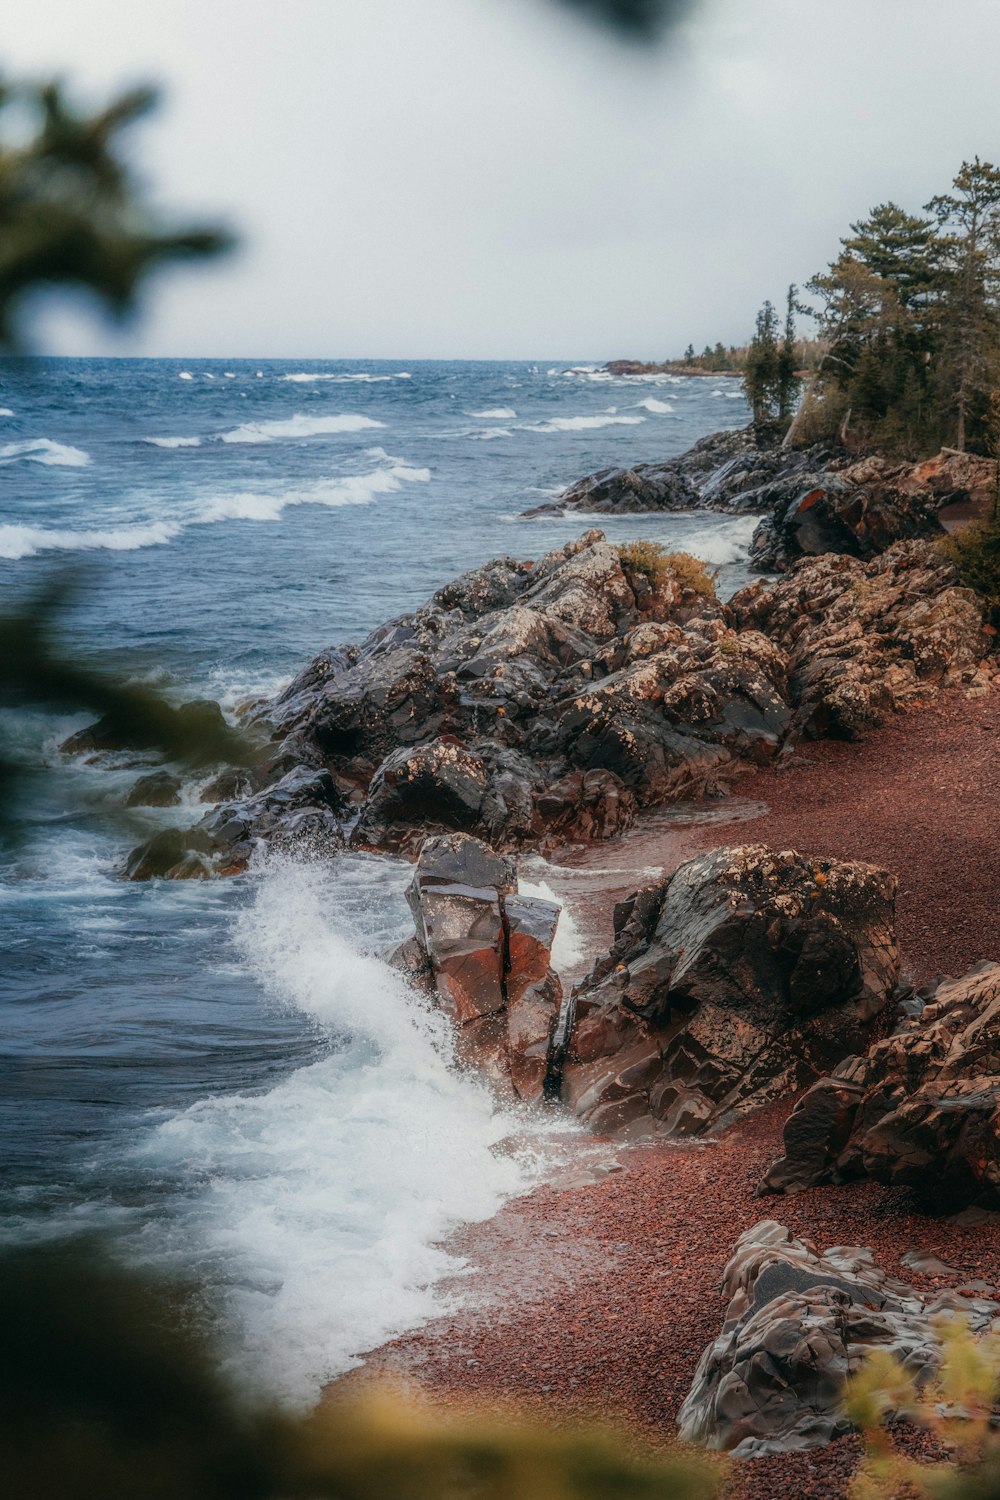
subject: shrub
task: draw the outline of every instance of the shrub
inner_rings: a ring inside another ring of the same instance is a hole
[[[658,588],[671,576],[683,590],[704,597],[715,597],[714,573],[710,574],[705,564],[686,552],[667,553],[662,545],[645,539],[641,539],[618,546],[617,550],[625,569],[630,572],[644,574],[653,588]]]
[[[939,552],[956,566],[961,584],[974,590],[982,599],[989,622],[995,627],[1000,625],[1000,521],[994,519],[989,521],[973,523],[951,534],[939,544]]]

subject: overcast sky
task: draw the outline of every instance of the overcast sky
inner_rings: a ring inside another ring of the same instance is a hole
[[[47,347],[64,352],[223,356],[553,358],[660,357],[706,343],[744,341],[763,297],[780,300],[789,281],[802,282],[831,258],[849,222],[886,197],[914,209],[946,186],[964,156],[1000,159],[1000,3],[987,0],[703,0],[691,24],[651,53],[625,45],[565,14],[553,0],[2,0],[0,69],[12,74],[59,72],[88,99],[141,79],[163,85],[163,108],[137,135],[135,155],[160,202],[198,217],[224,218],[240,231],[244,248],[223,265],[162,279],[127,339],[86,318],[49,318]]]

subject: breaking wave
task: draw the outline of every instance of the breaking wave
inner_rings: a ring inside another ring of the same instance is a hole
[[[47,529],[20,525],[0,525],[0,559],[19,560],[34,556],[41,552],[54,550],[75,551],[105,550],[112,551],[129,551],[169,543],[184,529],[180,522],[158,522],[145,525],[139,524],[108,529],[78,530]]]
[[[616,425],[636,425],[646,420],[644,417],[612,414],[598,414],[585,416],[561,417],[554,417],[538,423],[523,424],[523,430],[546,433],[596,429]]]
[[[282,438],[297,438],[340,433],[348,433],[385,427],[384,423],[366,416],[350,413],[343,413],[322,417],[314,417],[304,414],[296,414],[290,418],[269,420],[245,424],[220,435],[224,443],[263,443]]]
[[[671,403],[662,401],[655,398],[649,397],[637,403],[638,406],[652,413],[659,414],[667,414],[673,412],[675,408]]]
[[[90,455],[84,450],[45,438],[19,440],[0,447],[0,463],[9,464],[20,459],[48,466],[84,467],[91,462]]]
[[[512,420],[516,418],[517,414],[515,410],[509,407],[500,406],[467,412],[470,417],[486,420]]]
[[[201,446],[201,440],[198,436],[178,437],[149,437],[142,440],[146,443],[153,446],[167,449],[188,448],[195,448]]]

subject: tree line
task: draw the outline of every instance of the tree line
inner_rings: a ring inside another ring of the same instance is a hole
[[[962,163],[949,192],[933,197],[917,215],[889,200],[851,226],[834,261],[806,284],[816,307],[800,307],[791,288],[784,332],[770,303],[762,308],[745,367],[745,389],[757,421],[787,421],[791,415],[788,380],[780,368],[796,309],[815,316],[822,354],[806,390],[795,436],[802,441],[842,440],[852,445],[918,457],[947,446],[963,451],[994,453],[1000,432],[1000,169],[977,158]]]

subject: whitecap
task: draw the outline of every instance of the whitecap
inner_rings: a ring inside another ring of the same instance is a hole
[[[747,556],[750,541],[759,523],[759,516],[747,516],[687,534],[680,539],[677,550],[681,550],[712,566],[723,566],[744,561]]]
[[[523,430],[544,433],[597,429],[612,425],[637,425],[647,419],[640,416],[598,414],[589,416],[556,417],[534,424],[522,424]]]
[[[671,403],[658,400],[655,398],[649,397],[637,403],[637,405],[652,413],[659,414],[667,414],[673,412],[674,408]]]
[[[207,1285],[219,1326],[223,1366],[244,1385],[265,1387],[290,1407],[307,1408],[332,1376],[358,1363],[361,1352],[454,1306],[456,1292],[443,1293],[438,1284],[462,1271],[464,1263],[441,1243],[455,1226],[492,1217],[504,1200],[531,1187],[541,1177],[543,1162],[531,1148],[509,1149],[511,1135],[525,1135],[526,1113],[498,1107],[483,1080],[453,1066],[453,1035],[446,1017],[408,987],[403,977],[347,941],[331,916],[337,877],[322,866],[278,863],[267,870],[237,932],[243,959],[271,1001],[303,1013],[332,1044],[330,1052],[263,1093],[211,1096],[166,1121],[136,1146],[136,1156],[159,1180],[175,1178],[181,1189],[172,1211],[136,1249],[137,1256],[168,1264]],[[566,1129],[551,1122],[535,1129]]]
[[[224,372],[225,378],[230,379],[235,379],[236,377],[235,372]]]
[[[500,406],[476,411],[471,411],[467,413],[470,417],[486,420],[511,420],[516,418],[517,413],[513,408]]]
[[[196,436],[179,436],[175,437],[148,437],[143,439],[144,443],[166,449],[187,448],[193,448],[201,446],[201,439]]]
[[[0,407],[0,417],[6,418],[10,417],[11,418],[15,416],[15,412],[11,409],[6,407]]]
[[[350,413],[344,413],[323,417],[315,417],[300,413],[286,419],[276,419],[246,424],[220,435],[224,443],[263,443],[282,438],[294,438],[354,432],[384,427],[385,423],[362,415]]]
[[[32,526],[0,525],[0,557],[10,560],[20,560],[48,550],[81,551],[97,550],[128,551],[168,543],[184,529],[178,522],[157,522],[146,525],[138,524],[102,530],[49,530]]]
[[[45,438],[20,440],[0,447],[0,462],[7,463],[20,459],[48,466],[61,466],[80,467],[88,465],[91,461],[90,456],[86,451]]]
[[[498,438],[510,437],[512,434],[510,429],[502,427],[490,427],[468,434],[471,440],[486,441]]]
[[[180,380],[190,381],[194,379],[194,375],[188,371],[180,371],[178,377]]]

